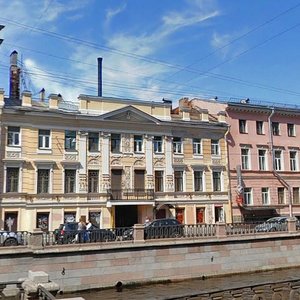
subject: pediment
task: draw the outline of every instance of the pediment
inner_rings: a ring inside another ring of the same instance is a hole
[[[102,114],[102,119],[105,120],[121,121],[125,122],[144,123],[154,123],[156,124],[161,122],[156,118],[132,106],[126,106],[126,107],[116,110],[110,112],[103,115]]]

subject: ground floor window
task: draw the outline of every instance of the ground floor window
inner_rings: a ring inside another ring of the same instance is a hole
[[[5,212],[4,221],[4,230],[7,231],[17,231],[18,229],[18,212]]]
[[[90,222],[94,225],[98,226],[100,229],[100,220],[101,212],[99,211],[90,211],[89,214],[89,222]]]
[[[49,213],[47,212],[39,212],[37,213],[36,224],[36,228],[40,228],[43,231],[48,231],[49,229]]]
[[[215,222],[224,222],[225,220],[224,211],[223,207],[215,207]]]
[[[197,224],[201,223],[205,223],[205,208],[201,207],[202,208],[196,208],[196,222]]]
[[[75,222],[76,220],[76,212],[65,212],[64,215],[64,223],[71,222]]]
[[[176,219],[182,224],[184,224],[185,220],[184,219],[184,208],[176,208]]]

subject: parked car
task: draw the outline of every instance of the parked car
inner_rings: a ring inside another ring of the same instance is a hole
[[[22,242],[22,238],[21,235],[14,232],[12,232],[0,230],[0,245],[3,246],[16,246]]]
[[[145,223],[144,226],[145,226],[144,231],[144,238],[146,239],[163,238],[167,238],[182,237],[184,234],[183,226],[178,220],[170,218],[166,218],[164,219],[158,219],[153,221],[149,223]],[[123,240],[132,240],[133,238],[133,228],[124,231],[123,236]]]
[[[78,243],[87,242],[93,242],[114,241],[116,238],[114,232],[108,229],[99,229],[96,225],[92,225],[92,227],[88,230],[78,230],[78,222],[67,222],[69,223],[60,224],[59,228],[54,230],[54,234],[55,240],[58,244],[66,244],[80,242]]]
[[[256,226],[255,229],[258,232],[265,232],[282,231],[287,229],[287,221],[288,217],[282,216],[278,216],[280,217],[273,217],[269,219],[263,223]],[[295,227],[299,226],[299,222],[297,222]]]

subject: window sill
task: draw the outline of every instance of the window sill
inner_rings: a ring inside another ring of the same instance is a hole
[[[6,146],[6,151],[17,152],[21,152],[22,148],[21,149],[21,145],[15,146],[9,145],[11,146]]]
[[[37,154],[52,154],[52,149],[43,149],[39,148],[41,149],[37,149]]]

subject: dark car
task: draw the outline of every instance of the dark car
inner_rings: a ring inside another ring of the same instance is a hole
[[[55,241],[59,244],[79,243],[88,242],[95,242],[114,241],[116,237],[115,236],[114,232],[108,229],[100,229],[96,225],[92,225],[92,227],[87,230],[78,230],[78,222],[67,222],[69,223],[60,224],[59,228],[54,231]]]
[[[184,227],[178,220],[171,218],[166,218],[164,219],[158,219],[153,221],[149,223],[145,223],[144,226],[145,226],[144,231],[144,238],[146,239],[165,238],[169,238],[182,237],[184,234]],[[133,238],[133,228],[131,228],[123,232],[123,240],[132,240]]]

